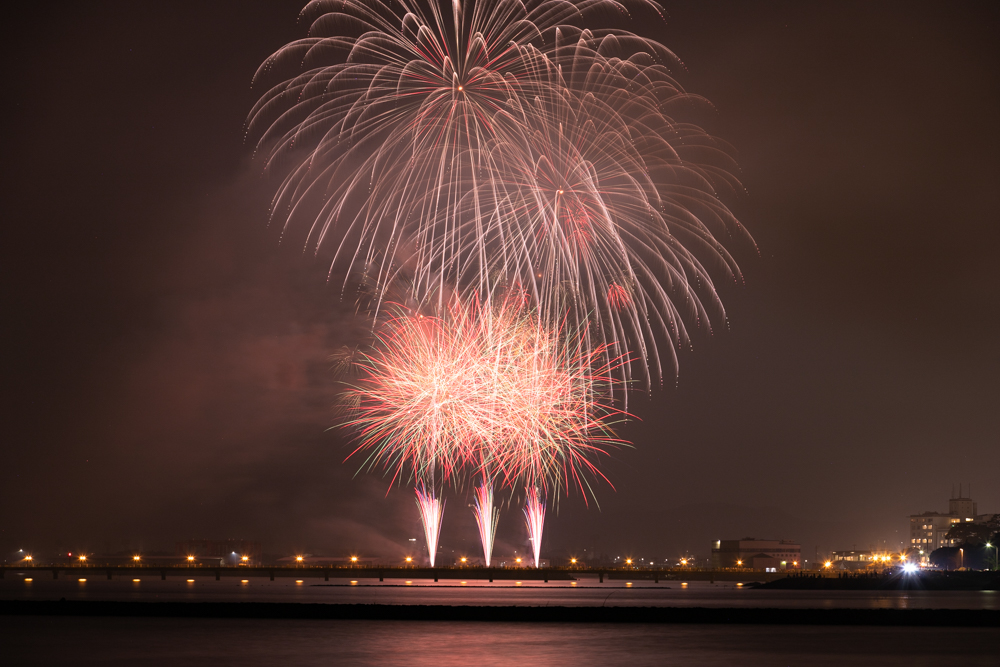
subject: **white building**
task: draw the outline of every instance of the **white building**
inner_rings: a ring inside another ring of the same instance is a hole
[[[925,561],[931,552],[942,547],[955,546],[956,540],[945,538],[948,532],[954,524],[962,522],[984,521],[988,516],[977,514],[977,504],[971,498],[963,497],[960,488],[959,497],[949,499],[949,513],[927,512],[910,516],[910,548],[921,551]]]

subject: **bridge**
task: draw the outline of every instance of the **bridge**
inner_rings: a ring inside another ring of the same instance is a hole
[[[277,579],[321,579],[326,582],[339,579],[417,580],[510,581],[573,581],[582,577],[597,578],[600,583],[610,580],[635,581],[686,581],[767,582],[796,574],[792,572],[767,572],[743,569],[710,570],[706,569],[660,569],[594,568],[588,567],[568,568],[405,567],[351,566],[339,567],[303,565],[263,566],[161,565],[125,565],[76,564],[70,565],[0,565],[0,580],[8,573],[27,574],[51,573],[51,579],[99,577],[103,575],[108,579],[159,576],[163,581],[170,577],[214,577],[218,582],[222,577],[243,579],[267,577],[271,581]]]

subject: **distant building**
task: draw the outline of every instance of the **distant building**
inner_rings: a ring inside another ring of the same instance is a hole
[[[977,503],[968,497],[964,497],[960,486],[958,497],[952,497],[949,501],[949,513],[927,512],[910,516],[910,548],[923,554],[922,560],[926,561],[930,553],[938,548],[954,546],[957,540],[945,538],[954,523],[985,521],[989,515],[977,515]]]
[[[713,568],[736,568],[740,567],[758,570],[775,571],[782,569],[801,568],[801,546],[796,542],[784,540],[760,540],[748,537],[740,540],[721,540],[716,542],[712,551],[711,563]]]
[[[867,550],[852,550],[848,551],[835,551],[832,553],[831,562],[836,569],[845,570],[853,570],[864,569],[876,563],[877,556],[873,551]]]

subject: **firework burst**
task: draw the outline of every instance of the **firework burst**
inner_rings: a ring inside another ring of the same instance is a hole
[[[626,416],[608,402],[614,367],[599,362],[608,354],[603,349],[587,350],[580,336],[546,330],[515,294],[491,309],[474,300],[469,306],[455,300],[441,318],[399,312],[380,327],[374,349],[360,361],[360,379],[346,387],[345,401],[356,408],[347,424],[360,434],[354,454],[364,455],[366,467],[385,467],[396,480],[412,479],[432,486],[467,473],[480,474],[507,487],[534,486],[557,494],[574,487],[591,494],[590,479],[604,478],[593,462],[610,447],[622,444],[610,429],[614,421]],[[576,344],[567,344],[566,337],[576,338]]]
[[[286,174],[273,202],[273,216],[287,229],[298,221],[307,225],[306,248],[330,250],[332,271],[367,274],[383,293],[405,271],[412,274],[416,301],[443,309],[450,289],[468,301],[473,294],[490,295],[500,286],[522,288],[547,329],[558,329],[567,314],[595,348],[636,351],[646,378],[662,374],[658,336],[670,341],[666,365],[675,366],[675,348],[688,343],[687,325],[709,327],[725,318],[712,276],[738,281],[740,272],[725,246],[746,234],[720,198],[737,189],[729,147],[681,118],[704,100],[685,92],[671,74],[682,65],[662,44],[619,29],[585,30],[587,22],[627,14],[628,7],[659,10],[653,2],[600,0],[382,1],[312,1],[301,14],[310,24],[309,36],[283,47],[263,63],[254,81],[278,79],[252,110],[247,124],[268,169]],[[627,298],[615,287],[627,285]],[[627,377],[629,364],[617,369]]]

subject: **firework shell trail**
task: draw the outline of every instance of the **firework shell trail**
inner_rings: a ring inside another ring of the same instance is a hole
[[[305,248],[330,257],[331,275],[366,275],[384,294],[403,272],[412,276],[414,299],[442,311],[453,291],[466,301],[477,294],[488,300],[500,288],[522,288],[546,329],[559,329],[566,317],[588,338],[587,347],[633,352],[635,362],[615,368],[623,380],[641,372],[646,383],[676,364],[676,349],[689,343],[689,326],[708,329],[725,319],[715,280],[740,282],[740,272],[727,247],[750,238],[723,201],[741,190],[730,147],[684,118],[708,103],[684,90],[673,76],[683,65],[665,46],[622,29],[589,27],[631,20],[632,13],[659,12],[659,6],[645,0],[485,0],[478,2],[325,0],[308,3],[301,16],[310,25],[308,36],[281,48],[261,65],[254,82],[265,90],[248,117],[247,130],[267,171],[282,179],[272,205],[272,218],[289,234],[301,234]]]
[[[528,533],[532,548],[535,568],[539,568],[541,547],[545,516],[545,501],[537,488],[532,487],[527,490],[524,512]]]
[[[474,501],[473,510],[480,536],[483,549],[485,563],[488,568],[491,562],[494,540],[499,517],[499,509],[494,506],[494,493],[492,481],[484,477],[476,487]]]
[[[445,500],[436,496],[433,490],[428,492],[422,484],[416,487],[416,500],[425,534],[430,566],[435,567],[438,544],[445,505]]]

